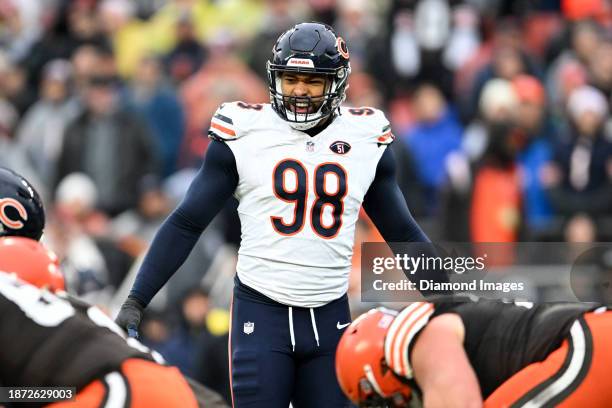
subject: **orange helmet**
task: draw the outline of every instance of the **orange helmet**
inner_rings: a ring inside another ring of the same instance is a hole
[[[59,268],[57,256],[43,245],[37,241],[28,238],[12,236],[10,237],[0,237],[0,272],[12,274],[13,273],[20,279],[35,286],[48,289],[53,292],[61,290],[65,290],[65,284],[64,277]]]
[[[345,331],[337,347],[336,356],[336,373],[341,388],[351,401],[361,407],[366,406],[383,406],[402,407],[407,406],[411,396],[411,391],[409,386],[393,373],[386,363],[384,355],[384,341],[389,327],[397,315],[395,311],[383,308],[375,308],[357,318]]]

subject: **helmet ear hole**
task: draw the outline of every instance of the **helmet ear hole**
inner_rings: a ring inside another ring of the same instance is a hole
[[[362,378],[359,383],[360,392],[366,397],[373,394],[374,390],[371,384],[366,378]]]
[[[393,407],[397,407],[399,408],[408,406],[408,402],[406,398],[400,393],[397,393],[393,394],[391,398],[390,398],[393,404]]]
[[[380,363],[381,371],[382,375],[386,375],[387,373],[390,369],[386,362],[385,358],[384,357],[380,359]]]

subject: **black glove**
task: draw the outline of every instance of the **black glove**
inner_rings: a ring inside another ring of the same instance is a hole
[[[144,312],[144,306],[139,301],[132,297],[128,297],[121,307],[119,312],[115,320],[116,324],[126,331],[129,337],[138,338],[138,328]]]

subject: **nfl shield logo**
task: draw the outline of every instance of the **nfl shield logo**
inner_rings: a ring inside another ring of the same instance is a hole
[[[306,144],[306,151],[310,152],[314,152],[314,142],[310,141],[309,140]]]
[[[248,335],[254,332],[254,322],[245,322],[243,328],[244,333]]]

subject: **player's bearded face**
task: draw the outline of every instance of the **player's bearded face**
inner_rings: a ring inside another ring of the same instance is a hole
[[[289,111],[299,114],[311,114],[317,111],[323,102],[327,81],[325,76],[321,75],[288,72],[284,72],[281,77],[281,87],[284,99],[285,108]]]

